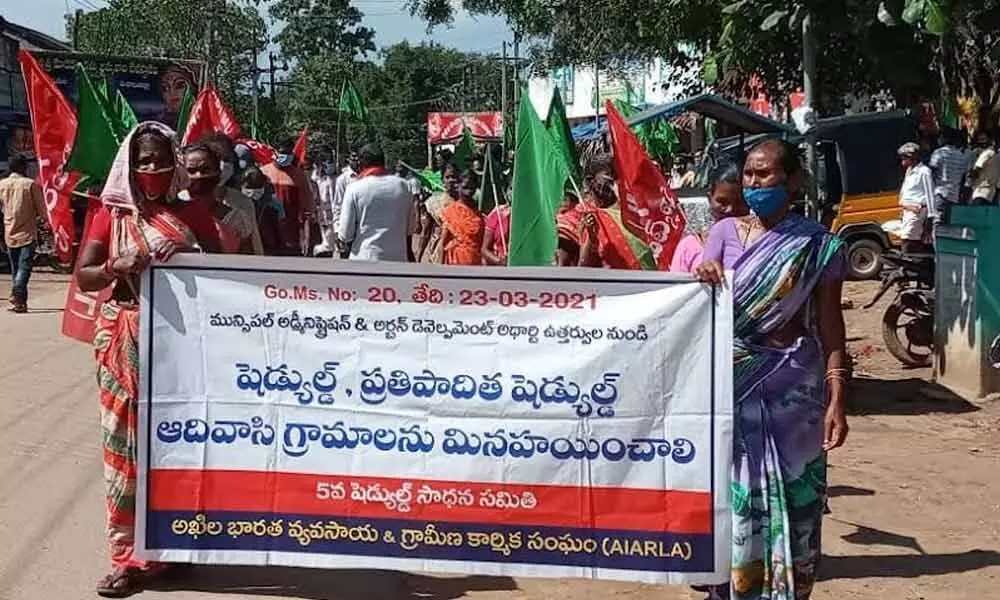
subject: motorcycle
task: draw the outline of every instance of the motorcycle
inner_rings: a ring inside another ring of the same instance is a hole
[[[871,308],[891,289],[896,289],[896,295],[892,303],[887,307],[882,319],[882,336],[887,350],[904,365],[911,367],[925,367],[931,364],[934,351],[934,254],[905,254],[894,250],[883,254],[884,265],[881,275],[882,284],[875,296],[864,308]]]

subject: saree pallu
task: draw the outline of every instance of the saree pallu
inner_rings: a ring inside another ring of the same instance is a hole
[[[731,596],[739,600],[806,600],[811,594],[820,557],[821,524],[826,494],[826,458],[822,448],[826,399],[823,350],[815,334],[810,300],[817,285],[827,277],[835,276],[841,243],[815,223],[791,216],[753,244],[735,264],[734,290],[735,336],[735,414],[732,494],[733,530]],[[787,347],[780,348],[767,344],[767,339],[794,319],[804,318],[808,333]]]
[[[139,560],[133,556],[136,499],[138,403],[138,354],[139,312],[136,306],[112,302],[102,304],[97,318],[94,342],[101,415],[109,553],[113,567],[136,567],[147,571],[159,569],[162,565]],[[108,247],[111,258],[133,253],[148,255],[152,246],[167,239],[185,250],[196,247],[195,236],[184,222],[161,205],[151,206],[146,217],[140,219],[134,214],[117,210],[113,219]],[[134,290],[132,280],[121,280]]]
[[[455,200],[443,192],[430,197],[425,203],[425,207],[434,224],[433,230],[430,235],[423,253],[419,258],[419,262],[425,264],[444,264],[444,249],[442,243],[442,229],[443,225],[442,216],[443,210]]]
[[[110,302],[102,305],[98,315],[94,347],[98,368],[97,380],[99,388],[104,456],[104,475],[106,492],[107,532],[111,562],[116,567],[135,567],[146,568],[148,564],[133,557],[135,516],[137,461],[138,342],[139,326],[139,313],[137,308],[124,306]]]
[[[443,227],[451,234],[451,238],[444,250],[444,264],[453,265],[482,265],[482,259],[481,253],[485,229],[485,222],[482,216],[475,210],[460,202],[453,202],[444,208],[441,214]]]
[[[594,214],[597,224],[597,249],[603,267],[612,269],[633,270],[655,270],[656,264],[649,248],[644,242],[627,230],[622,222],[618,207],[602,208],[584,201],[573,208],[557,214],[557,231],[559,236],[581,246],[586,242],[586,233],[581,231],[582,218],[588,214]]]

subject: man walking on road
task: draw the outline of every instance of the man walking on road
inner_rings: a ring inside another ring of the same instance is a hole
[[[380,147],[370,144],[361,149],[359,158],[361,170],[356,181],[347,186],[340,212],[337,231],[338,239],[350,249],[349,256],[352,260],[374,260],[404,262],[413,260],[410,239],[416,228],[416,215],[409,186],[406,181],[385,169],[385,156]]]
[[[38,234],[38,226],[45,223],[46,210],[42,190],[34,180],[26,176],[27,170],[27,160],[21,156],[14,156],[9,161],[10,175],[0,182],[0,204],[4,217],[4,236],[11,268],[13,284],[11,289],[9,310],[16,313],[27,313],[28,283],[31,275]]]

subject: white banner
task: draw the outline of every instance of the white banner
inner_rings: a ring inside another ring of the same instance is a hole
[[[732,427],[732,320],[730,292],[664,273],[577,269],[467,268],[345,261],[188,255],[151,268],[143,280],[140,352],[140,454],[137,545],[142,558],[174,562],[413,570],[556,577],[586,577],[676,583],[728,581],[730,540],[729,485]]]

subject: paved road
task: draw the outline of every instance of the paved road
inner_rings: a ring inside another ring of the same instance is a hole
[[[983,409],[937,391],[932,399],[920,399],[926,384],[908,374],[909,382],[868,380],[855,389],[851,444],[833,457],[831,514],[824,529],[826,559],[814,599],[963,600],[967,598],[1000,598],[1000,473],[1000,403]],[[0,315],[0,600],[69,600],[94,598],[93,585],[105,570],[99,425],[93,364],[88,347],[65,339],[58,333],[66,278],[42,273],[32,281],[32,313],[25,315]],[[465,596],[479,600],[575,600],[627,595],[630,600],[687,600],[701,597],[686,589],[608,582],[415,575],[389,572],[240,568],[197,568],[167,589],[143,593],[142,599],[271,598],[357,600],[448,600]],[[0,281],[0,300],[8,289],[5,275]]]

